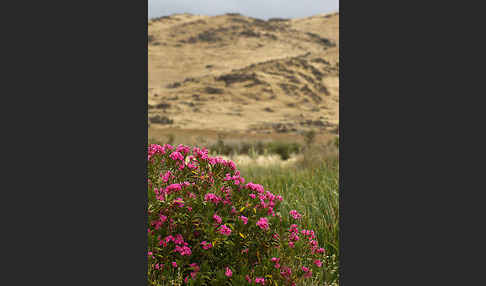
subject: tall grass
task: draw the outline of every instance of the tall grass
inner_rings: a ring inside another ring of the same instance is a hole
[[[338,285],[339,230],[339,173],[338,175],[339,164],[337,158],[322,161],[318,166],[313,165],[306,167],[284,167],[274,166],[270,167],[248,166],[240,169],[247,182],[251,181],[262,185],[268,190],[276,194],[280,194],[285,198],[281,206],[281,210],[284,214],[293,209],[304,215],[303,224],[314,230],[319,241],[323,246],[329,256],[329,261],[325,268],[326,285]],[[319,285],[309,281],[310,285]],[[285,218],[290,225],[290,218]]]

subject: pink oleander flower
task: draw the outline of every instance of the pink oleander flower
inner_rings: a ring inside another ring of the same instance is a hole
[[[257,277],[255,278],[255,282],[256,284],[260,284],[264,285],[265,284],[265,280],[264,278]]]
[[[279,273],[283,276],[287,278],[291,278],[290,277],[292,273],[292,272],[291,268],[287,267],[283,266],[285,267],[281,267],[284,269]]]
[[[213,246],[212,242],[209,243],[207,243],[204,247],[203,245],[203,249],[207,250],[208,249],[212,248]]]
[[[171,171],[167,171],[164,175],[161,174],[162,179],[164,183],[167,183],[170,178],[172,175]]]
[[[182,235],[181,234],[177,234],[174,238],[174,240],[173,240],[175,244],[179,245],[184,243],[184,240]]]
[[[188,247],[186,246],[180,247],[178,244],[175,248],[174,252],[178,252],[183,256],[190,256],[192,253],[191,249]]]
[[[192,207],[187,207],[187,209],[190,213],[192,211]]]
[[[249,249],[247,248],[246,248],[241,251],[242,255],[244,252],[245,254],[248,253]]]
[[[309,270],[310,269],[304,266],[302,266],[302,269],[306,274]]]
[[[314,264],[319,267],[323,266],[322,265],[322,263],[319,259],[315,259],[317,260],[314,260]]]
[[[204,198],[205,201],[211,201],[213,203],[218,204],[222,199],[216,195],[212,193],[207,193]]]
[[[324,248],[321,248],[317,249],[317,252],[320,253],[324,253],[325,251],[325,249]]]
[[[248,282],[249,283],[251,284],[252,283],[252,279],[248,276],[250,275],[246,275],[245,278]]]
[[[171,263],[174,268],[177,268],[178,267],[176,262],[173,262]]]
[[[258,226],[262,229],[264,230],[268,230],[269,228],[268,219],[266,218],[260,218],[260,220],[255,224]]]
[[[295,246],[294,247],[294,242],[289,242],[288,244],[290,248],[294,248]]]
[[[245,187],[248,189],[254,190],[260,193],[263,193],[264,191],[264,189],[262,185],[251,183],[253,182],[249,182]]]
[[[271,207],[268,207],[268,209],[267,214],[270,215],[275,216],[275,211],[274,213],[273,207],[269,206]]]
[[[271,261],[275,263],[279,263],[280,259],[280,258],[273,257],[272,256]]]
[[[173,184],[172,184],[166,187],[165,192],[166,193],[168,194],[177,192],[182,190],[182,185],[177,183]]]
[[[223,224],[223,225],[220,226],[218,230],[219,233],[225,235],[225,236],[229,236],[231,233],[231,229],[227,227],[227,226]]]
[[[300,239],[298,235],[296,233],[292,233],[289,235],[289,239],[293,241],[298,241]]]
[[[186,166],[185,163],[181,162],[178,162],[177,165],[179,170],[183,170]]]
[[[190,148],[189,146],[185,146],[181,144],[176,148],[177,153],[178,152],[180,152],[185,154],[185,155],[189,154],[191,149]]]
[[[160,215],[160,219],[163,224],[167,219],[167,216],[164,215]]]
[[[173,160],[175,161],[178,160],[183,161],[184,159],[183,155],[180,153],[176,151],[172,153],[168,156]]]
[[[310,237],[309,235],[310,239],[315,239],[316,238],[315,234],[313,230],[310,231]]]
[[[278,263],[277,263],[273,266],[277,269],[281,268],[280,267],[280,264]]]
[[[175,147],[169,144],[164,144],[163,148],[167,150],[168,149],[169,150],[173,150],[174,148]]]
[[[297,220],[302,218],[302,215],[300,214],[295,210],[292,210],[289,212],[292,217]]]
[[[248,223],[248,218],[244,216],[239,216],[239,217],[243,222],[245,225]]]
[[[228,267],[226,267],[225,274],[227,277],[231,277],[232,276],[232,272],[230,268]]]
[[[151,223],[155,228],[155,230],[159,230],[157,229],[161,228],[162,224],[163,224],[162,221],[152,221],[152,223]]]
[[[308,271],[310,272],[306,272],[303,277],[306,278],[310,278],[312,275],[312,271]]]
[[[226,205],[231,205],[231,200],[225,198],[223,201],[223,204]]]
[[[217,224],[221,224],[222,220],[221,217],[216,214],[215,215],[214,213],[213,218],[216,222]]]
[[[253,199],[257,198],[256,197],[256,195],[252,193],[248,195]]]
[[[148,255],[149,257],[153,257],[153,252],[150,252],[149,250]]]
[[[202,242],[201,243],[202,247],[205,251],[206,250],[210,248],[212,248],[212,243],[209,243],[205,241],[204,241]]]

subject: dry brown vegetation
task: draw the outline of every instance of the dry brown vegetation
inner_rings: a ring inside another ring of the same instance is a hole
[[[214,138],[221,132],[228,133],[233,137],[250,136],[256,140],[268,139],[302,141],[304,132],[315,129],[318,140],[330,139],[337,134],[339,119],[339,52],[339,15],[335,13],[298,19],[271,19],[266,21],[235,14],[208,16],[181,14],[163,17],[149,21],[149,46],[148,50],[149,80],[148,105],[149,111],[149,138],[162,138],[168,134],[189,133],[195,138],[201,137]]]

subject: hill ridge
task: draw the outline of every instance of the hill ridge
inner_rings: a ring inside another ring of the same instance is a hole
[[[149,20],[149,129],[174,128],[193,130],[218,130],[255,133],[293,133],[298,134],[311,129],[321,133],[336,133],[339,120],[338,104],[339,100],[339,15],[335,13],[292,19],[272,19],[264,20],[230,13],[222,15],[211,16],[184,14],[171,15]]]

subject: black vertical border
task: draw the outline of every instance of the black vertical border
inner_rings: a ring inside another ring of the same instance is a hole
[[[148,1],[104,1],[87,0],[74,2],[57,1],[22,3],[1,11],[13,16],[8,23],[6,36],[7,58],[2,64],[7,72],[2,85],[10,90],[1,93],[7,95],[9,102],[2,102],[3,113],[13,112],[1,122],[8,124],[2,135],[4,142],[2,160],[9,172],[2,175],[2,189],[14,197],[2,196],[2,207],[13,207],[8,214],[1,214],[9,222],[2,230],[3,238],[10,239],[2,250],[7,267],[2,273],[3,285],[147,285],[147,172],[146,168],[148,135],[147,116],[147,35]]]

